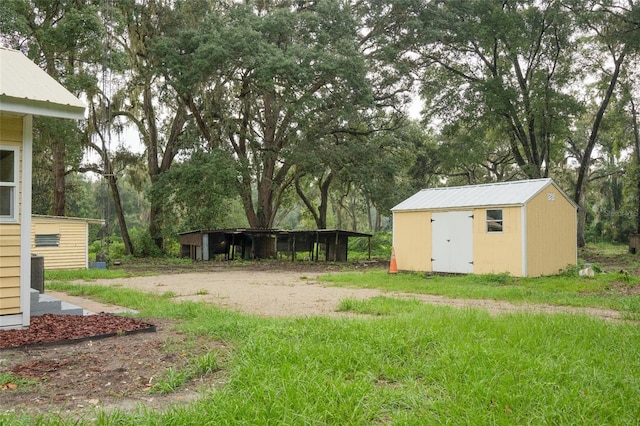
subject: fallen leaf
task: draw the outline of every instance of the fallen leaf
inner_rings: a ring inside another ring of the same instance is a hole
[[[15,390],[19,387],[15,384],[10,382],[9,382],[2,384],[0,387],[0,389],[4,391],[7,390]]]

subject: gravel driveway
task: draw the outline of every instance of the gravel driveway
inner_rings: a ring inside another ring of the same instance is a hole
[[[175,300],[203,301],[223,307],[263,316],[286,316],[345,315],[335,311],[341,300],[348,298],[365,299],[381,295],[417,299],[426,303],[452,306],[460,308],[480,308],[495,314],[524,311],[547,313],[565,312],[591,315],[611,320],[621,319],[620,312],[612,310],[593,308],[577,308],[535,304],[516,304],[503,301],[471,299],[455,299],[439,296],[384,292],[379,290],[331,287],[317,281],[319,274],[315,272],[285,271],[226,270],[210,272],[186,273],[91,281],[92,284],[126,287],[159,294],[170,292],[175,294]]]

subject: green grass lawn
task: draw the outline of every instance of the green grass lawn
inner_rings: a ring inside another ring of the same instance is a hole
[[[114,269],[82,269],[80,270],[45,270],[45,280],[50,281],[69,281],[80,280],[89,281],[99,279],[111,279],[127,277],[131,275],[122,270]]]
[[[177,303],[169,295],[157,296],[119,287],[91,286],[90,279],[126,277],[122,271],[95,270],[84,272],[47,272],[48,288],[86,296],[138,310],[142,317],[173,318],[184,332],[227,343],[232,352],[221,361],[214,352],[201,355],[182,371],[170,370],[149,393],[170,393],[192,378],[218,368],[227,371],[228,383],[219,389],[204,389],[201,400],[159,412],[141,408],[133,413],[100,411],[94,424],[113,425],[301,424],[369,425],[374,424],[422,425],[427,424],[565,424],[569,425],[636,424],[640,418],[640,325],[634,322],[614,323],[585,316],[562,314],[549,315],[525,313],[492,316],[481,310],[426,305],[417,301],[378,297],[363,301],[347,298],[335,309],[360,314],[354,318],[259,318],[196,303]],[[515,278],[505,275],[433,276],[374,270],[323,275],[326,284],[470,298],[484,298],[522,302],[610,308],[623,312],[629,319],[640,319],[639,281],[634,275],[615,271],[592,278],[577,277],[575,273],[532,279]],[[35,418],[0,412],[0,424],[82,425],[77,419],[48,415]],[[89,284],[68,284],[75,279],[88,280]],[[619,260],[618,252],[602,253]]]
[[[174,318],[184,332],[227,343],[232,353],[220,362],[213,353],[203,355],[182,371],[170,371],[154,392],[168,393],[190,378],[212,368],[226,370],[229,383],[218,389],[204,389],[202,399],[161,412],[141,408],[135,412],[98,412],[95,425],[209,425],[228,424],[263,425],[272,424],[295,425],[455,424],[464,425],[564,424],[569,425],[636,424],[640,418],[640,327],[634,323],[614,323],[584,316],[530,314],[526,313],[492,316],[482,310],[450,308],[379,296],[366,301],[345,300],[339,309],[362,314],[354,318],[258,318],[197,303],[177,303],[169,297],[157,296],[119,287],[68,284],[62,281],[49,284],[53,288],[140,310],[140,316]],[[610,280],[561,277],[540,281],[514,280],[506,276],[429,278],[412,274],[389,275],[381,272],[331,275],[328,279],[341,284],[423,291],[436,291],[452,296],[483,297],[502,297],[512,300],[576,299],[583,292],[603,293]],[[50,414],[36,418],[0,413],[0,424],[77,425],[83,422]],[[611,296],[612,303],[622,306],[622,295]]]
[[[440,295],[455,298],[467,298],[504,300],[517,303],[542,303],[581,307],[594,307],[614,309],[622,312],[626,318],[640,320],[640,279],[632,275],[618,272],[598,274],[594,277],[580,277],[574,272],[555,276],[535,278],[515,278],[505,274],[442,276],[419,273],[408,273],[390,274],[383,270],[376,269],[362,272],[350,272],[325,275],[319,278],[326,283],[337,286],[361,288],[370,288],[411,293]]]

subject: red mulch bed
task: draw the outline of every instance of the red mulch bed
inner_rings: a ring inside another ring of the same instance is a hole
[[[30,326],[26,329],[0,330],[0,349],[13,348],[27,345],[46,344],[62,342],[75,342],[91,338],[99,338],[125,334],[140,331],[155,331],[155,326],[136,319],[103,313],[94,315],[83,316],[75,315],[61,315],[47,314],[40,316],[31,317]]]

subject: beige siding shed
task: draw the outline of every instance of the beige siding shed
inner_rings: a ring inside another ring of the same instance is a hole
[[[31,225],[31,253],[44,257],[44,264],[45,270],[66,269],[88,269],[89,224],[103,224],[104,220],[67,217],[33,215]]]
[[[576,234],[577,230],[577,206],[550,178],[480,185],[437,188],[422,190],[393,208],[393,242],[398,270],[453,273],[507,273],[518,277],[552,275],[577,262]]]

